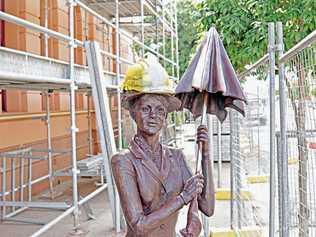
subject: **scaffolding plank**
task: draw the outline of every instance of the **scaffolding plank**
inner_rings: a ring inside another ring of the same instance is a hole
[[[19,207],[39,208],[52,209],[60,209],[65,210],[70,207],[70,205],[66,203],[62,202],[24,202],[6,201],[0,201],[0,206],[4,206]]]
[[[69,86],[70,80],[67,78],[69,74],[69,63],[50,58],[47,58],[30,53],[3,47],[0,47],[0,63],[1,67],[0,74],[0,88],[8,88],[23,89],[38,90],[42,91],[48,88],[58,90],[69,90]],[[90,87],[89,73],[86,67],[81,65],[75,65],[75,72],[76,83],[80,89],[89,89]],[[108,87],[112,87],[115,77],[108,72],[104,72],[107,80],[105,80]]]
[[[99,165],[103,158],[102,155],[97,155],[99,156],[93,156],[86,159],[81,160],[77,162],[77,166],[80,170],[83,169],[83,170],[93,168],[91,167],[95,167]]]
[[[112,216],[113,225],[116,225],[115,220],[115,189],[112,174],[110,167],[110,160],[112,156],[116,153],[116,146],[115,142],[109,103],[108,98],[108,94],[106,88],[103,71],[102,60],[99,44],[94,41],[86,41],[84,45],[86,50],[87,59],[91,83],[92,95],[94,103],[96,117],[97,123],[97,128],[100,139],[101,148],[104,160],[104,169],[107,182],[108,186],[108,193],[109,197]]]

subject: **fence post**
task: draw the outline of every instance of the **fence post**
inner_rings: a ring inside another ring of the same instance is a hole
[[[281,237],[282,219],[282,207],[283,209],[282,202],[282,194],[283,196],[282,189],[282,169],[281,150],[281,146],[280,137],[280,133],[277,133],[276,136],[276,141],[277,159],[277,171],[278,179],[277,177],[278,183],[277,181],[278,199],[278,227],[280,234],[281,232],[280,237]]]
[[[234,227],[234,197],[235,199],[234,192],[234,166],[233,147],[233,112],[230,108],[229,112],[230,126],[230,166],[231,164],[230,171],[230,190],[231,194],[230,205],[230,226],[232,230]]]
[[[221,145],[222,147],[221,136],[222,131],[221,126],[222,126],[220,121],[218,119],[217,124],[217,147],[218,169],[218,186],[216,187],[221,188],[222,186],[221,178],[222,164],[222,152]]]
[[[242,173],[241,166],[242,168],[240,153],[240,123],[239,114],[237,114],[238,113],[234,111],[234,121],[233,119],[234,124],[234,128],[235,132],[234,136],[235,142],[234,140],[235,145],[234,160],[235,173],[236,181],[236,193],[237,213],[237,223],[238,229],[242,229],[242,199],[241,195],[242,183],[241,171]]]
[[[269,62],[269,91],[270,113],[270,183],[269,218],[269,237],[273,237],[275,230],[275,141],[274,143],[275,135],[275,54],[274,50],[275,46],[275,38],[274,23],[269,22],[268,25],[268,40]]]
[[[288,167],[287,148],[286,125],[286,120],[287,106],[286,98],[285,81],[284,67],[284,63],[279,61],[278,63],[279,89],[280,114],[280,153],[279,157],[282,171],[282,179],[280,180],[281,184],[280,186],[282,195],[279,199],[281,198],[281,206],[282,214],[282,218],[281,229],[282,237],[288,237],[288,220],[287,215],[289,209],[288,202]],[[284,50],[282,22],[276,22],[277,36],[277,43],[278,59],[280,59],[283,55]]]
[[[260,111],[259,112],[260,108],[260,104],[259,91],[259,86],[257,86],[257,100],[258,104],[257,109],[257,118],[258,122],[257,127],[257,140],[258,146],[257,144],[258,160],[258,170],[257,174],[260,175],[261,173],[261,158],[260,147],[261,149],[260,144],[260,130],[261,120],[259,115]]]

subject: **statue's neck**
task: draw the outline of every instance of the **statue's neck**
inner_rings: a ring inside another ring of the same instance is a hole
[[[137,136],[141,139],[143,143],[147,143],[144,145],[147,145],[152,151],[156,151],[158,149],[159,145],[159,132],[158,134],[150,135],[144,133],[138,130],[137,132]]]

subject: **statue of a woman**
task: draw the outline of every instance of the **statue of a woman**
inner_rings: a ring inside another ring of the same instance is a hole
[[[137,124],[137,132],[130,144],[129,148],[112,157],[112,169],[120,198],[121,204],[127,225],[127,237],[145,236],[150,237],[176,237],[175,228],[179,210],[198,195],[198,209],[208,216],[212,216],[214,209],[214,188],[211,161],[209,155],[207,127],[199,126],[196,140],[202,142],[202,172],[193,176],[185,161],[184,155],[181,150],[172,148],[162,145],[159,141],[160,133],[166,122],[167,114],[178,109],[181,103],[177,98],[172,95],[173,91],[167,73],[157,61],[149,60],[140,62],[128,69],[123,86],[125,92],[122,101],[122,105],[129,110],[131,116]]]

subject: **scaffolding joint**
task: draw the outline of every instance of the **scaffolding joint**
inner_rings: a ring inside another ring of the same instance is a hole
[[[73,131],[77,133],[78,131],[79,133],[79,128],[75,126],[71,126],[71,131]]]
[[[69,39],[68,48],[77,48],[78,46],[78,44],[75,39],[72,38],[70,41]]]
[[[279,44],[275,44],[275,50],[280,52],[281,50],[281,52],[284,51],[284,44],[282,43],[277,43]]]
[[[270,44],[268,47],[268,51],[269,53],[274,52],[277,50],[278,50],[277,45],[275,44],[271,46]]]
[[[74,90],[78,90],[78,86],[74,83],[71,83],[70,88],[70,89],[76,91]]]
[[[68,0],[67,4],[69,8],[70,7],[73,7],[77,6],[77,0]]]
[[[80,170],[76,168],[72,167],[74,168],[71,169],[73,174],[79,175],[80,174]]]

